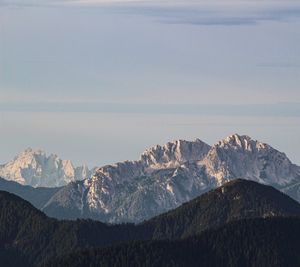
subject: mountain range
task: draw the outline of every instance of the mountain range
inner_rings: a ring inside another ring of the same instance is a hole
[[[33,191],[38,190],[44,196],[43,201],[35,201],[35,193],[28,194],[21,190],[23,195],[20,195],[42,210],[49,216],[61,219],[90,218],[112,223],[129,222],[138,223],[175,208],[210,190],[218,187],[231,180],[239,178],[256,181],[263,184],[270,185],[293,197],[296,201],[300,201],[300,167],[292,163],[285,154],[273,148],[269,145],[250,138],[249,136],[234,134],[222,140],[211,146],[198,139],[191,141],[178,140],[170,142],[162,146],[158,145],[146,150],[137,161],[127,161],[101,167],[94,170],[90,178],[77,181],[77,179],[62,187],[53,189],[39,188],[34,189],[30,188],[24,189]],[[15,189],[17,184],[10,184],[8,191],[18,194],[21,188]],[[7,184],[0,180],[0,189],[7,190]]]
[[[6,266],[119,266],[197,266],[201,265],[208,266],[224,266],[298,266],[300,262],[300,243],[299,238],[300,230],[300,204],[284,194],[269,186],[246,180],[239,179],[230,182],[199,197],[173,210],[137,225],[130,224],[110,225],[90,220],[60,221],[50,218],[26,201],[8,192],[0,191],[0,251],[1,265]]]

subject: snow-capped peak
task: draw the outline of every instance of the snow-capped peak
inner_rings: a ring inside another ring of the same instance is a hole
[[[0,167],[0,176],[6,179],[14,181],[24,185],[30,185],[36,187],[42,186],[51,187],[62,186],[72,181],[79,180],[90,177],[91,173],[86,167],[77,167],[76,169],[70,160],[62,160],[55,154],[48,155],[43,149],[37,149],[27,148],[13,159],[13,160],[1,166]]]

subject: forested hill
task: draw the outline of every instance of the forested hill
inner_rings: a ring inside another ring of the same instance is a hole
[[[156,217],[143,224],[153,228],[153,238],[173,238],[186,237],[197,234],[209,228],[218,227],[228,222],[246,218],[262,218],[278,216],[296,216],[300,215],[300,204],[286,195],[270,186],[263,185],[252,181],[247,180],[237,179],[226,184],[216,189],[212,190],[189,202],[184,204],[176,209]]]
[[[45,262],[54,257],[61,255],[65,255],[75,250],[82,248],[99,247],[121,242],[137,239],[143,235],[135,225],[119,225],[111,226],[103,223],[90,220],[62,221],[49,218],[26,201],[12,194],[0,190],[0,247],[1,263],[4,266],[31,266]]]
[[[215,229],[229,222],[246,218],[263,218],[267,217],[274,218],[280,216],[300,216],[300,205],[292,199],[271,187],[244,180],[237,180],[227,184],[183,205],[175,210],[159,216],[138,225],[128,224],[110,225],[90,220],[62,221],[50,218],[23,199],[7,192],[0,191],[0,257],[4,266],[33,266],[43,264],[54,258],[64,256],[79,250],[87,250],[95,248],[101,248],[133,241],[135,243],[130,243],[129,248],[138,249],[139,244],[149,246],[154,243],[136,243],[136,241],[157,240],[175,240],[187,237],[194,237],[207,229]],[[184,246],[185,241],[176,241],[179,247]],[[117,247],[112,250],[121,248]]]

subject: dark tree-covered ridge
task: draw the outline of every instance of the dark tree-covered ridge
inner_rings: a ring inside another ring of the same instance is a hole
[[[300,205],[292,199],[271,187],[244,180],[236,180],[203,195],[189,202],[174,210],[137,225],[130,224],[110,225],[90,220],[62,221],[50,218],[35,208],[28,202],[10,193],[0,191],[0,254],[5,266],[31,266],[43,264],[54,258],[69,254],[75,251],[112,246],[133,241],[160,240],[176,240],[201,234],[204,230],[218,228],[229,222],[247,218],[261,218],[281,216],[298,216],[300,212]]]
[[[231,222],[219,228],[205,231],[199,235],[184,239],[174,240],[138,241],[130,242],[126,244],[100,249],[94,249],[77,252],[52,260],[45,265],[48,267],[95,267],[99,266],[104,267],[158,267],[162,266],[173,267],[215,266],[230,267],[295,267],[300,266],[300,218],[276,217],[278,218],[265,218],[247,219]]]

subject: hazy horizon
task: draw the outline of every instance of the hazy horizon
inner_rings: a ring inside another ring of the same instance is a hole
[[[0,164],[12,159],[15,155],[28,147],[45,149],[49,153],[54,153],[65,159],[71,159],[76,165],[86,163],[90,167],[126,160],[136,160],[146,148],[176,139],[194,140],[198,138],[212,145],[217,141],[233,133],[245,134],[268,144],[285,153],[295,164],[300,164],[300,89],[300,4],[295,1],[212,1],[208,3],[204,1],[71,1],[31,0],[15,1],[0,1],[0,109],[1,149]]]

